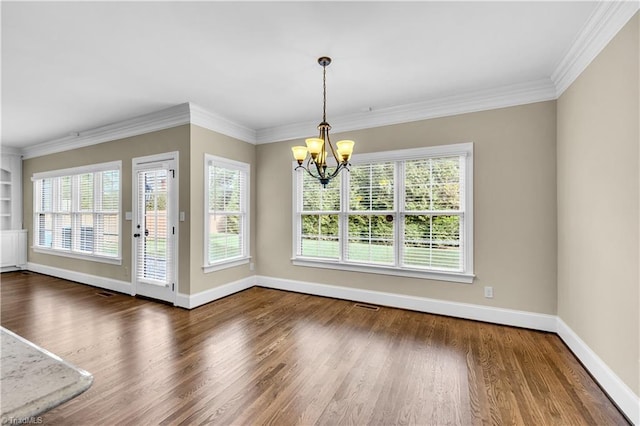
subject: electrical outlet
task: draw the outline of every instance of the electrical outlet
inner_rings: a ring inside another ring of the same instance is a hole
[[[485,286],[484,289],[484,294],[485,298],[493,298],[493,287],[489,286]]]
[[[255,267],[254,263],[252,261],[249,265],[249,267],[250,271],[254,271]]]

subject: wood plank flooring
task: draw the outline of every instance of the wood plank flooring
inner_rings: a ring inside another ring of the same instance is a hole
[[[623,425],[628,423],[556,335],[383,307],[376,311],[358,307],[351,302],[255,287],[190,311],[120,294],[104,297],[103,290],[33,273],[14,272],[1,274],[2,325],[95,375],[93,386],[85,393],[43,415],[43,424],[76,425],[289,424],[461,425],[502,424],[529,425]]]

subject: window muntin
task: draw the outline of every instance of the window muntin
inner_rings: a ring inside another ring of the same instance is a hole
[[[249,165],[213,156],[205,155],[205,203],[206,207],[205,220],[205,268],[243,259],[248,259],[249,255],[248,240],[248,221]]]
[[[70,255],[94,260],[119,261],[121,257],[120,198],[121,187],[120,182],[120,162],[114,162],[63,170],[33,174],[34,194],[34,249],[45,249],[50,254]]]
[[[316,180],[297,171],[295,176],[296,200],[294,246],[294,264],[332,262],[322,267],[334,267],[339,269],[368,268],[375,272],[403,275],[403,271],[411,271],[410,276],[422,275],[451,280],[469,282],[473,276],[472,249],[472,193],[468,192],[472,185],[472,144],[458,144],[448,146],[386,152],[353,157],[351,171],[341,175],[341,181],[331,182],[326,191]],[[333,208],[310,211],[307,207],[321,208],[327,205],[326,199],[336,200],[336,193],[340,195],[342,204],[329,203]],[[332,226],[317,226],[322,213],[330,214]],[[320,241],[327,247],[327,241],[331,241],[331,249],[320,250]],[[314,233],[309,232],[315,224],[318,230]]]

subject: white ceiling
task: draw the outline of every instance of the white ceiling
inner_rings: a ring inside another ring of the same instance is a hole
[[[2,2],[2,146],[24,148],[189,101],[255,132],[305,122],[320,122],[322,109],[322,69],[315,60],[322,55],[332,56],[333,62],[327,69],[327,113],[330,124],[337,118],[477,91],[536,82],[553,86],[551,78],[597,8],[596,2],[161,2]]]

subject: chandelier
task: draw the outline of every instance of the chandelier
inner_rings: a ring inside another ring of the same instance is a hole
[[[330,140],[329,131],[332,128],[326,120],[326,68],[331,62],[331,58],[327,57],[319,57],[318,62],[323,68],[323,115],[322,122],[318,125],[319,135],[317,138],[309,138],[305,140],[306,146],[296,146],[292,147],[293,155],[298,164],[295,170],[302,169],[309,173],[311,176],[319,180],[324,187],[345,168],[348,172],[349,161],[353,151],[354,141],[350,140],[342,140],[337,142],[335,150]]]

